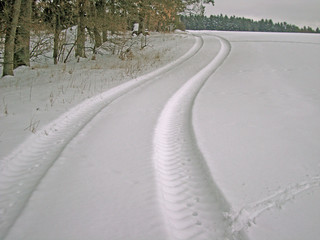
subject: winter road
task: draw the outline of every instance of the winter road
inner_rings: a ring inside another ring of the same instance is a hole
[[[224,38],[211,34],[197,33],[195,37],[194,46],[185,55],[161,69],[119,86],[84,102],[65,114],[31,138],[12,154],[5,159],[5,163],[1,168],[0,190],[1,200],[0,238],[8,240],[19,239],[122,239],[142,240],[146,239],[224,239],[235,240],[248,239],[243,227],[235,228],[236,218],[227,217],[231,210],[229,199],[226,199],[206,158],[211,151],[201,149],[205,140],[203,132],[195,127],[194,121],[200,122],[193,114],[196,110],[201,118],[202,107],[196,106],[198,94],[208,81],[214,80],[216,72],[225,62],[232,53],[232,44]],[[318,187],[320,182],[317,177],[310,181],[296,186]],[[230,126],[240,124],[230,120]],[[253,46],[246,43],[245,51]],[[271,92],[270,98],[279,96]]]
[[[78,207],[71,219],[61,216],[61,221],[54,223],[63,226],[70,225],[71,229],[66,228],[58,233],[47,234],[56,238],[65,238],[66,234],[75,237],[78,230],[86,228],[92,220],[98,218],[103,230],[96,229],[97,225],[85,235],[81,234],[85,238],[96,235],[101,236],[108,236],[109,228],[116,234],[119,227],[119,216],[113,219],[104,213],[112,213],[115,207],[122,207],[116,213],[127,220],[120,225],[129,231],[121,231],[117,234],[126,234],[133,229],[139,229],[140,238],[150,238],[157,232],[149,229],[164,227],[168,230],[169,238],[190,239],[201,237],[205,239],[216,234],[211,227],[216,218],[223,223],[223,212],[219,210],[222,196],[214,196],[220,191],[213,185],[208,173],[203,174],[206,170],[195,141],[190,134],[192,102],[206,80],[223,62],[231,48],[226,40],[214,37],[196,37],[194,47],[180,59],[157,71],[121,86],[86,102],[68,112],[23,146],[23,150],[16,152],[8,161],[11,167],[6,170],[8,175],[1,186],[10,183],[11,187],[0,189],[5,197],[1,203],[6,212],[3,228],[9,229],[8,240],[15,231],[10,232],[13,226],[20,223],[26,214],[31,213],[40,225],[49,223],[33,209],[41,202],[49,207],[51,200],[54,207],[47,210],[48,217],[59,213],[63,214],[67,211],[72,211],[69,206]],[[180,169],[174,167],[166,170],[167,164],[171,164],[172,158],[165,159],[167,154],[193,157],[192,163]],[[171,142],[178,138],[188,140],[191,136],[191,141],[185,146],[178,142],[177,149],[170,149]],[[173,189],[175,197],[182,200],[176,201],[171,208],[167,186]],[[192,173],[185,176],[180,180],[173,177],[190,168]],[[126,191],[126,196],[133,199],[125,204],[126,199],[117,198],[117,193]],[[57,191],[61,191],[60,203],[56,204],[58,200],[49,196],[52,189],[55,196]],[[194,186],[198,188],[187,194],[181,192],[181,188]],[[173,124],[177,124],[181,127],[170,126],[173,122],[165,118],[168,111],[174,113],[170,118],[174,118]],[[56,166],[62,171],[58,181],[50,182],[52,177],[56,179]],[[108,180],[109,175],[116,175],[123,180],[116,183],[112,179]],[[35,198],[39,189],[46,189],[45,194]],[[161,208],[157,205],[162,205],[163,212],[152,216],[148,216]],[[149,183],[148,187],[139,188],[139,181]],[[170,218],[167,225],[160,219],[162,215]],[[180,87],[180,91],[174,95],[177,100],[173,98],[167,103],[168,99]],[[218,199],[216,209],[211,210],[210,205]],[[105,222],[101,213],[107,218],[109,227],[105,228]],[[180,129],[180,133],[168,133],[171,127],[173,131]],[[152,136],[157,122],[158,126],[153,141]],[[73,164],[80,169],[74,170],[68,169]],[[84,183],[74,185],[73,181],[85,181]],[[204,208],[196,206],[200,202],[204,202]],[[228,230],[224,225],[221,236]],[[185,209],[187,213],[179,213],[181,208]],[[163,134],[165,143],[169,148],[162,144]],[[186,181],[187,185],[178,184],[182,181]],[[201,184],[202,193],[197,192]],[[166,238],[159,233],[159,239]],[[73,158],[74,163],[65,159]],[[192,179],[189,184],[185,177]],[[162,108],[164,112],[158,120]],[[138,163],[132,159],[142,159]],[[188,206],[188,201],[196,201]],[[11,203],[15,206],[6,209]],[[78,198],[74,200],[76,194],[80,194]],[[3,229],[4,237],[8,233]],[[72,199],[67,199],[70,192]],[[88,206],[88,213],[83,206]],[[93,161],[86,162],[94,156]],[[177,173],[172,175],[172,169]],[[163,202],[159,197],[163,196]],[[134,223],[140,227],[134,227]],[[159,196],[154,194],[159,192]],[[173,216],[176,212],[178,216]]]

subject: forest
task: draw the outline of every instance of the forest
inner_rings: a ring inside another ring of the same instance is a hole
[[[315,33],[320,33],[319,27],[315,30],[310,27],[306,27],[300,28],[298,26],[286,23],[287,22],[275,23],[269,19],[262,19],[258,21],[242,17],[230,16],[224,15],[212,15],[209,17],[202,15],[196,15],[182,16],[181,19],[185,26],[189,30],[212,30],[235,31],[246,31],[269,32],[292,32]]]
[[[68,51],[67,56],[74,52],[77,57],[86,57],[85,51],[88,38],[94,43],[92,49],[93,53],[105,42],[113,39],[112,36],[124,34],[132,29],[134,23],[139,23],[139,28],[137,34],[146,34],[146,30],[153,31],[169,31],[181,25],[179,16],[182,12],[190,14],[198,14],[204,12],[204,4],[210,3],[213,4],[214,0],[102,0],[0,0],[0,56],[3,67],[3,76],[8,75],[13,75],[13,70],[19,66],[24,65],[30,66],[30,57],[40,53],[44,47],[48,42],[52,43],[53,53],[52,57],[55,65],[60,61],[60,56],[66,44],[71,45]],[[76,37],[72,43],[62,41],[63,30],[76,26]],[[38,41],[30,45],[30,41],[38,38]]]

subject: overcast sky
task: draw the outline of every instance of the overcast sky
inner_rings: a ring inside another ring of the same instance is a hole
[[[320,0],[215,0],[215,7],[210,6],[206,8],[206,15],[214,15],[218,14],[229,15],[229,16],[234,15],[240,17],[244,17],[251,18],[256,20],[265,19],[271,19],[275,22],[285,22],[297,25],[301,27],[305,26],[310,26],[314,28],[319,27],[320,29]]]

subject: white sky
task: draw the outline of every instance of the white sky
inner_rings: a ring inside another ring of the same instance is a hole
[[[245,17],[254,19],[259,20],[263,18],[266,19],[271,19],[275,22],[282,22],[286,21],[288,23],[297,25],[301,27],[305,26],[310,26],[314,28],[319,27],[320,29],[320,0],[215,0],[215,7],[210,6],[206,8],[206,15],[214,15],[218,14],[229,15],[229,16],[234,15],[240,17]]]

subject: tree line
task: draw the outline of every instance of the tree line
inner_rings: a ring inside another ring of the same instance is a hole
[[[3,76],[8,75],[13,75],[13,70],[17,67],[23,65],[30,66],[30,42],[31,34],[38,31],[45,31],[53,35],[53,58],[54,64],[58,64],[59,48],[59,43],[62,31],[73,26],[77,26],[77,35],[72,47],[77,57],[85,57],[85,49],[86,39],[88,34],[94,43],[93,49],[100,47],[104,42],[108,41],[108,35],[131,30],[134,23],[139,23],[139,27],[138,34],[144,34],[146,29],[153,31],[168,31],[173,29],[180,24],[180,19],[179,14],[183,12],[195,13],[204,11],[203,3],[214,3],[214,0],[0,0],[0,38],[4,47],[2,52]]]
[[[287,22],[275,23],[271,20],[267,19],[263,19],[258,21],[242,17],[229,16],[220,14],[222,15],[212,15],[209,17],[202,15],[196,15],[182,16],[182,21],[187,29],[192,30],[212,30],[235,31],[248,31],[271,32],[293,32],[316,33],[320,33],[319,27],[315,30],[310,27],[306,27],[300,28],[298,26],[286,23]]]

